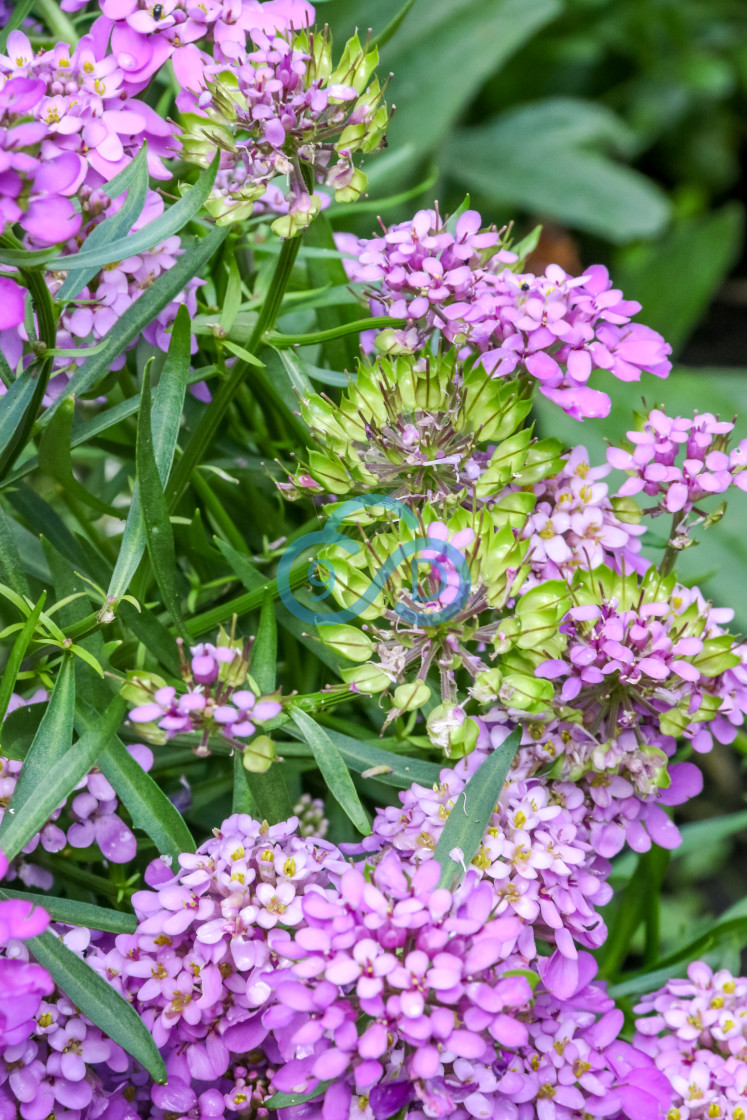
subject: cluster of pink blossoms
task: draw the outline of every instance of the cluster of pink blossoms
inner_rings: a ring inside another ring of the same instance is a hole
[[[257,729],[257,725],[272,719],[281,712],[281,704],[276,700],[256,696],[250,689],[241,687],[246,680],[250,645],[242,649],[230,644],[201,643],[191,649],[190,663],[183,661],[184,691],[169,685],[149,689],[153,699],[130,710],[129,719],[138,725],[155,723],[168,738],[180,733],[200,732],[203,737],[197,753],[208,754],[208,736],[219,733],[232,741],[250,738]]]
[[[43,968],[23,957],[8,952],[8,946],[12,943],[20,945],[24,940],[40,935],[50,922],[47,912],[25,900],[10,899],[0,901],[0,991],[3,997],[0,1006],[0,1048],[13,1047],[24,1042],[34,1028],[34,1020],[39,1011],[42,997],[51,993],[54,987],[51,978]],[[9,863],[0,849],[0,881],[6,874]],[[0,1074],[0,1115],[7,1116],[2,1107],[2,1074]]]
[[[517,256],[500,247],[498,233],[481,231],[481,216],[473,210],[461,214],[452,233],[436,210],[422,210],[410,221],[384,229],[381,236],[358,242],[350,277],[378,284],[371,296],[394,318],[405,318],[413,324],[393,335],[392,345],[410,350],[420,349],[435,329],[457,347],[481,352],[486,370],[499,377],[527,374],[536,380],[543,395],[576,418],[607,416],[611,406],[608,395],[587,385],[594,369],[607,370],[623,381],[639,380],[643,370],[665,378],[670,371],[670,348],[659,334],[644,325],[630,322],[641,306],[622,297],[603,266],[593,266],[574,279],[556,264],[548,267],[544,276],[513,272]]]
[[[0,55],[0,70],[6,78],[2,95],[18,87],[22,94],[22,107],[11,110],[23,115],[30,128],[37,128],[40,158],[45,162],[55,160],[48,174],[59,181],[58,194],[75,194],[85,180],[92,187],[117,175],[139,151],[144,140],[148,140],[148,169],[153,178],[167,179],[171,176],[164,164],[164,157],[173,156],[170,125],[143,101],[132,99],[122,87],[123,74],[113,55],[101,55],[92,36],[85,36],[74,49],[63,43],[36,55],[23,31],[10,31],[6,55]],[[47,245],[66,240],[76,233],[75,216],[67,216],[58,236],[54,227],[47,228],[44,238]]]
[[[124,864],[134,859],[137,851],[136,837],[118,814],[119,804],[115,791],[102,773],[94,769],[78,785],[69,800],[58,806],[43,829],[30,840],[19,857],[12,862],[7,872],[8,881],[19,879],[26,886],[48,890],[54,885],[52,873],[34,862],[33,853],[39,848],[51,854],[61,852],[67,844],[76,849],[97,847],[103,858],[113,863]],[[13,793],[24,762],[0,757],[0,822]],[[149,748],[141,744],[128,746],[128,751],[147,772],[153,764],[153,754]],[[45,690],[40,690],[27,701],[15,694],[11,697],[8,713],[27,704],[46,702],[48,698]]]
[[[156,6],[148,0],[100,0],[101,14],[93,25],[92,33],[97,43],[109,48],[123,74],[123,84],[129,93],[139,92],[167,61],[171,60],[180,86],[196,90],[201,89],[203,68],[213,60],[202,47],[213,45],[215,53],[228,58],[236,48],[245,46],[248,37],[254,30],[269,33],[275,30],[302,29],[314,23],[314,8],[305,0],[189,0],[165,0]],[[61,0],[62,11],[75,12],[84,7],[89,0]]]
[[[333,845],[297,836],[295,819],[272,828],[238,814],[228,819],[196,855],[182,855],[176,876],[158,860],[146,875],[153,888],[132,898],[139,922],[137,933],[117,937],[113,948],[90,954],[88,960],[133,1002],[163,1052],[170,1077],[166,1087],[132,1088],[133,1116],[219,1117],[261,1107],[273,1093],[314,1093],[302,1113],[313,1120],[337,1114],[384,1120],[406,1106],[410,1117],[488,1118],[497,1115],[527,1120],[536,1113],[545,1120],[574,1120],[578,1112],[615,1117],[654,1114],[668,1103],[669,1085],[645,1054],[617,1040],[622,1018],[593,980],[595,965],[581,953],[573,981],[566,978],[563,998],[541,985],[533,992],[521,970],[526,961],[517,948],[523,921],[511,912],[498,913],[491,880],[471,869],[454,892],[437,887],[439,868],[433,860],[416,867],[391,846],[363,870],[350,865]],[[280,1114],[290,1120],[298,1114],[291,1107]]]
[[[536,484],[533,489],[537,499],[534,509],[527,518],[521,537],[530,539],[528,559],[532,566],[531,579],[525,587],[560,578],[571,580],[577,569],[593,570],[606,562],[618,570],[623,565],[627,571],[638,570],[647,565],[640,555],[641,544],[638,539],[645,531],[644,527],[622,520],[610,499],[608,487],[602,480],[609,472],[609,466],[590,467],[587,449],[577,445],[566,457],[560,471]]]
[[[725,969],[714,972],[705,962],[697,961],[688,966],[688,979],[672,979],[660,990],[644,997],[635,1009],[640,1018],[636,1020],[636,1045],[652,1057],[671,1084],[674,1094],[667,1120],[745,1120],[747,1110],[747,978],[737,978]]]
[[[696,509],[698,502],[717,494],[723,494],[732,486],[747,490],[747,440],[741,440],[738,446],[730,450],[728,444],[735,425],[708,413],[695,413],[693,418],[667,416],[661,409],[652,409],[641,429],[626,432],[632,448],[610,447],[606,455],[610,465],[630,475],[618,492],[619,496],[642,494],[657,501],[645,511],[653,516],[668,513],[677,516],[676,537],[669,543],[680,548],[687,544],[688,528],[687,519],[695,512],[703,519],[707,515]]]

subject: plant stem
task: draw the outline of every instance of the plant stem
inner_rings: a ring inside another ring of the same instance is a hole
[[[678,512],[673,515],[671,530],[667,546],[659,570],[661,576],[665,577],[671,574],[675,566],[678,550],[671,543],[675,536],[678,528],[682,521],[684,516],[683,512]]]
[[[203,459],[228,409],[239,389],[250,366],[247,362],[239,358],[217,392],[200,423],[191,433],[183,453],[176,464],[167,488],[169,507],[173,509],[189,483],[193,470]],[[246,349],[253,354],[262,346],[266,333],[272,328],[280,308],[284,294],[291,276],[301,241],[300,236],[283,242],[269,289]]]

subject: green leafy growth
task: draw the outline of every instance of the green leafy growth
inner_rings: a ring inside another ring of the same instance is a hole
[[[47,931],[41,935],[26,942],[31,953],[80,1011],[85,1015],[109,1037],[144,1066],[158,1084],[165,1084],[167,1077],[165,1064],[147,1027],[133,1007],[122,998],[106,980],[66,946],[60,938]]]
[[[340,752],[324,729],[307,714],[293,706],[290,710],[290,715],[311,749],[323,778],[330,792],[357,830],[364,835],[369,835],[371,831],[369,818],[361,803],[347,767]]]
[[[435,848],[434,855],[442,870],[439,886],[454,890],[479,848],[493,813],[521,739],[521,728],[516,728],[496,750],[491,752],[473,775],[457,798]],[[453,859],[450,853],[456,849],[462,854],[459,860]]]
[[[2,725],[14,688],[20,666],[35,632],[36,627],[46,599],[46,592],[43,592],[36,605],[28,616],[16,638],[0,678],[0,741],[2,737]]]
[[[333,1082],[330,1080],[321,1082],[312,1090],[304,1094],[298,1094],[278,1092],[264,1101],[265,1107],[275,1110],[276,1109],[292,1107],[314,1099],[322,1095]]]

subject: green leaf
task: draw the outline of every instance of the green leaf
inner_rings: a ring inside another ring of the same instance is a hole
[[[175,862],[181,853],[195,852],[195,843],[185,822],[175,807],[154,780],[129,753],[120,739],[113,737],[99,758],[98,765],[129,813],[135,827],[143,830],[154,841],[159,853],[170,855]],[[94,725],[92,719],[87,725],[86,730]]]
[[[141,214],[145,203],[148,187],[147,141],[142,147],[134,160],[125,170],[129,175],[126,185],[120,184],[116,194],[112,193],[112,183],[107,184],[106,194],[112,199],[127,190],[127,197],[120,210],[97,225],[85,238],[86,251],[109,251],[120,239],[128,237],[133,226]],[[60,302],[75,298],[102,267],[96,264],[85,266],[67,264],[68,274],[56,296]],[[131,256],[137,255],[130,250],[126,255]],[[68,262],[71,257],[64,257]]]
[[[243,752],[234,749],[233,756],[233,777],[232,806],[231,810],[233,814],[245,813],[256,819],[261,816],[250,786],[249,772],[243,767]]]
[[[0,455],[10,446],[31,404],[37,387],[40,368],[39,363],[32,363],[14,381],[2,398],[2,408],[0,412]]]
[[[516,728],[496,750],[491,752],[473,775],[457,798],[435,848],[434,855],[442,870],[439,886],[453,889],[460,880],[479,848],[493,813],[521,739],[521,728]],[[456,849],[462,853],[462,859],[454,860],[450,853]]]
[[[71,455],[71,441],[74,412],[74,400],[66,399],[42,434],[39,450],[39,468],[60,484],[64,491],[73,499],[81,502],[101,514],[116,518],[121,516],[121,512],[101,500],[97,495],[91,493],[77,479],[73,473]]]
[[[138,922],[134,915],[83,902],[38,893],[13,890],[5,886],[0,891],[0,897],[18,899],[28,901],[42,907],[49,913],[52,920],[70,925],[119,934],[131,934],[136,930]]]
[[[22,706],[7,714],[0,728],[0,755],[13,760],[22,761],[28,752],[36,734],[46,707],[46,703],[35,703]]]
[[[2,726],[13,691],[21,664],[27,649],[34,635],[37,623],[44,606],[46,595],[45,590],[26,620],[14,643],[0,677],[0,739],[2,739]]]
[[[2,505],[0,505],[0,582],[10,586],[17,594],[29,596],[30,590],[23,565],[20,559],[18,548],[13,533],[13,525],[6,515]]]
[[[499,211],[507,207],[549,216],[566,225],[602,236],[616,243],[654,235],[663,229],[670,217],[670,205],[664,191],[641,174],[613,161],[606,153],[611,146],[624,147],[630,142],[626,129],[610,110],[600,104],[567,98],[550,98],[509,110],[487,124],[463,130],[451,140],[444,151],[442,167],[455,179],[484,194]]]
[[[92,768],[119,726],[126,709],[125,701],[115,696],[104,712],[96,718],[92,727],[73,746],[63,753],[46,772],[36,788],[35,796],[26,801],[23,814],[6,812],[0,827],[0,840],[2,849],[9,861],[17,856],[33,836],[41,830],[57,807],[64,802],[79,782]]]
[[[137,482],[141,499],[140,511],[145,533],[147,549],[154,575],[166,607],[183,637],[185,632],[176,578],[177,564],[174,545],[173,531],[155,456],[153,443],[151,409],[150,370],[146,370],[143,379],[141,408],[139,413],[136,449]]]
[[[293,815],[293,805],[290,800],[282,768],[282,763],[274,762],[265,773],[249,773],[244,771],[249,788],[255,802],[259,820],[266,820],[271,824],[286,820]]]
[[[153,413],[159,419],[152,435],[152,449],[158,475],[150,481],[162,491],[168,479],[178,438],[190,364],[190,319],[186,307],[180,306],[174,323],[169,348],[159,381],[153,394]],[[137,569],[146,547],[147,531],[142,518],[140,484],[136,483],[118,556],[107,594],[117,601],[125,593]],[[138,430],[146,421],[150,429],[150,408],[144,418],[145,405],[142,393]],[[143,394],[147,387],[143,380]]]
[[[241,288],[241,280],[235,255],[231,252],[228,256],[227,266],[228,270],[228,279],[220,317],[220,325],[227,334],[231,331],[241,306],[242,293]]]
[[[264,1101],[265,1107],[272,1109],[287,1108],[302,1104],[306,1102],[314,1099],[322,1094],[333,1082],[331,1080],[321,1082],[312,1090],[304,1094],[297,1094],[278,1092]]]
[[[26,803],[35,804],[40,788],[46,784],[48,774],[71,748],[73,733],[73,722],[75,703],[75,679],[73,658],[68,656],[64,658],[58,672],[54,687],[37,732],[18,777],[14,790],[0,826],[0,844],[7,857],[11,858],[6,838],[18,821],[26,818]]]
[[[117,614],[133,634],[143,643],[149,654],[157,660],[172,676],[180,677],[181,668],[174,639],[169,631],[149,609],[142,604],[139,610],[123,599],[117,606]]]
[[[263,696],[274,692],[276,685],[277,649],[277,628],[276,624],[273,597],[266,593],[262,605],[259,626],[251,654],[251,673]]]
[[[376,781],[401,789],[409,788],[415,783],[429,788],[440,781],[441,766],[433,763],[393,753],[375,745],[329,729],[325,727],[326,734],[337,748],[349,768],[359,773],[378,767],[388,767],[390,772],[377,776]]]
[[[89,248],[91,238],[86,239],[86,247],[76,254],[62,255],[50,263],[50,268],[58,268],[77,273],[84,270],[90,277],[107,265],[145,252],[182,230],[185,225],[197,215],[210,194],[218,170],[219,154],[216,154],[210,166],[201,173],[195,185],[187,190],[183,196],[155,219],[141,229],[112,240],[107,240],[101,247]]]
[[[322,776],[330,792],[358,831],[363,835],[368,835],[372,832],[368,816],[360,801],[354,784],[340,752],[325,730],[308,715],[295,706],[288,711],[313,753]]]
[[[109,371],[113,360],[120,356],[129,345],[184,288],[192,277],[197,275],[204,265],[215,253],[227,235],[230,227],[214,227],[203,239],[182,241],[184,252],[173,266],[159,277],[120,317],[104,338],[104,347],[80,366],[69,382],[62,396],[48,408],[38,422],[43,427],[48,423],[61,401],[67,397],[82,395],[92,389]]]
[[[66,946],[61,939],[47,931],[41,935],[25,942],[31,953],[80,1011],[85,1015],[109,1037],[144,1066],[158,1084],[165,1084],[167,1077],[166,1068],[148,1028],[133,1007],[123,999],[106,980]]]
[[[0,31],[0,52],[5,52],[8,38],[11,32],[21,27],[32,7],[33,0],[16,0],[11,14],[6,23]]]

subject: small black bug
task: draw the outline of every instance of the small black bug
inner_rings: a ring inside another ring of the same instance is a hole
[[[155,20],[161,20],[163,13],[163,7],[161,3],[155,4],[152,10],[152,15]]]
[[[520,286],[521,290],[523,291],[527,291],[531,288],[530,287],[529,283],[525,282],[523,282]]]

